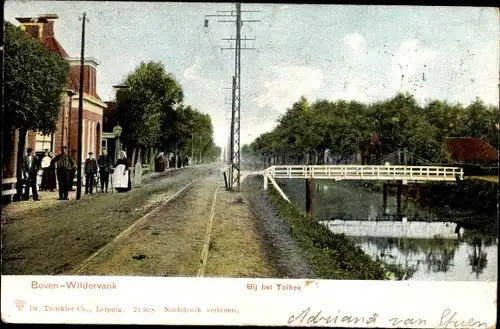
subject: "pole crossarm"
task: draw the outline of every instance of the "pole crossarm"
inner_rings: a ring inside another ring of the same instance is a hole
[[[241,13],[258,12],[262,12],[259,10],[240,10]],[[233,13],[237,11],[233,10],[221,10],[219,11],[215,11],[218,12],[228,12]]]
[[[242,38],[239,40],[243,41],[256,40],[255,38]],[[222,40],[238,40],[235,38],[222,38]]]
[[[235,23],[238,21],[234,20],[218,20],[218,22],[223,22],[227,23],[232,22],[230,23]],[[259,20],[242,20],[239,22],[262,22]]]
[[[222,47],[221,50],[234,50],[238,48],[225,47]],[[246,47],[248,48],[239,48],[237,49],[246,50],[254,50],[257,48],[250,48]]]

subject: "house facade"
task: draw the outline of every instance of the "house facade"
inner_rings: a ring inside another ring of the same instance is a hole
[[[16,18],[23,30],[39,40],[50,50],[64,58],[69,64],[69,68],[66,90],[61,94],[62,104],[55,132],[49,135],[44,135],[35,131],[28,131],[26,141],[26,147],[31,147],[40,155],[47,149],[51,150],[55,154],[59,153],[61,146],[67,146],[69,150],[78,150],[78,116],[81,62],[79,57],[70,57],[54,36],[54,23],[59,16],[52,14],[34,17],[20,17]],[[84,74],[83,91],[83,110],[82,161],[86,158],[87,153],[91,151],[97,156],[101,151],[101,142],[103,119],[103,111],[106,107],[106,103],[101,100],[96,90],[98,60],[91,58],[85,58],[83,70]]]

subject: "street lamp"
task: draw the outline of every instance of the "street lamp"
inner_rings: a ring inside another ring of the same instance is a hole
[[[115,161],[117,160],[119,155],[119,151],[121,150],[121,145],[119,139],[120,136],[122,132],[122,128],[117,121],[117,125],[113,128],[113,132],[115,136]],[[120,90],[127,90],[131,88],[128,85],[124,84],[119,84],[112,87],[116,90],[116,94]]]
[[[120,124],[119,123],[113,128],[113,132],[115,136],[116,137],[120,137],[122,131],[122,127],[118,125]]]
[[[115,163],[118,158],[119,153],[121,148],[120,143],[119,137],[121,136],[122,131],[122,127],[121,127],[118,122],[117,125],[113,128],[113,132],[115,136]]]
[[[82,22],[81,50],[80,67],[79,95],[78,123],[78,134],[77,167],[77,184],[76,199],[80,200],[81,196],[82,180],[82,159],[83,155],[82,151],[83,141],[82,142],[83,134],[83,112],[84,74],[84,70],[85,30],[85,23],[88,19],[86,17],[86,13],[84,12],[81,18]]]

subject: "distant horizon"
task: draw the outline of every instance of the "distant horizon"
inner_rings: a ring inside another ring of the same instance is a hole
[[[243,18],[262,21],[243,24],[242,37],[257,38],[241,45],[257,49],[242,52],[242,68],[241,145],[250,144],[256,137],[274,128],[279,117],[303,95],[312,103],[318,99],[356,101],[370,103],[392,98],[399,92],[410,92],[420,104],[426,99],[469,105],[478,97],[487,105],[499,106],[499,62],[498,49],[500,37],[498,16],[495,8],[447,7],[266,4],[243,4],[241,10],[260,10],[260,13],[243,13]],[[217,22],[217,18],[209,17],[208,27],[204,27],[205,15],[234,8],[232,4],[206,3],[166,3],[35,1],[6,1],[4,19],[18,26],[17,17],[37,16],[42,13],[55,13],[60,17],[55,22],[55,36],[72,58],[80,55],[81,23],[78,18],[85,10],[89,19],[86,30],[86,57],[93,57],[101,63],[98,68],[97,91],[103,101],[114,101],[113,85],[121,83],[141,62],[161,61],[183,86],[185,97],[184,103],[210,115],[214,128],[214,142],[225,150],[229,133],[231,92],[228,88],[234,71],[234,52],[219,50],[232,45],[220,38],[235,37],[234,25]]]

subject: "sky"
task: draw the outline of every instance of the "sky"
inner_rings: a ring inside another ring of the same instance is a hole
[[[343,99],[373,102],[391,97],[400,91],[409,91],[421,103],[430,98],[468,104],[478,97],[488,104],[499,105],[499,51],[500,30],[498,12],[495,8],[465,7],[368,6],[334,5],[257,4],[243,3],[242,10],[257,10],[261,12],[243,12],[242,20],[260,20],[260,22],[243,22],[242,37],[256,39],[242,42],[242,46],[256,49],[241,51],[241,141],[244,145],[274,127],[278,118],[303,95],[311,102],[319,98],[333,100]],[[85,55],[98,59],[97,91],[102,100],[114,100],[113,85],[118,84],[142,62],[161,61],[183,86],[186,104],[212,116],[215,143],[223,147],[227,144],[230,122],[231,79],[234,74],[234,50],[221,50],[222,47],[234,47],[234,42],[221,39],[235,37],[235,23],[219,22],[221,18],[209,17],[208,27],[204,26],[205,15],[217,14],[219,10],[234,10],[234,4],[226,3],[125,2],[29,1],[7,1],[4,5],[5,19],[17,25],[16,17],[26,17],[55,13],[60,17],[55,23],[55,37],[71,56],[80,56],[81,24],[79,18],[83,12],[87,12]]]

